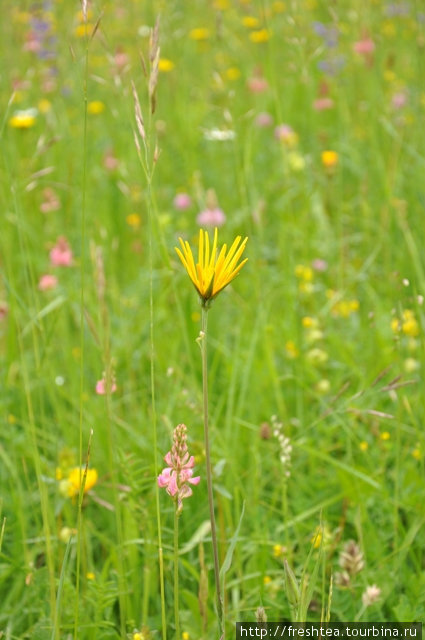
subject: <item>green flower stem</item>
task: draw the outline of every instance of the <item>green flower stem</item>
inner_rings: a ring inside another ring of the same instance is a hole
[[[179,606],[179,579],[178,556],[178,535],[179,519],[177,502],[175,506],[174,519],[174,603],[175,625],[175,636],[176,640],[180,640]]]
[[[202,309],[202,338],[200,341],[202,358],[203,402],[204,434],[206,464],[206,470],[208,497],[214,562],[214,569],[216,592],[217,609],[222,636],[220,637],[224,640],[224,631],[223,608],[220,590],[219,563],[216,527],[214,509],[214,505],[210,451],[208,421],[208,378],[207,355],[207,315],[208,311],[204,306]]]

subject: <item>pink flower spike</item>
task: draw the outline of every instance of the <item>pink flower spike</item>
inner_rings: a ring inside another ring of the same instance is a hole
[[[38,284],[38,288],[40,291],[44,291],[51,290],[56,288],[58,284],[58,280],[56,276],[49,274],[45,274],[41,276],[41,277]]]
[[[192,204],[192,200],[190,196],[186,193],[178,193],[175,197],[173,203],[174,206],[177,210],[184,211],[190,208]]]
[[[198,214],[197,218],[197,222],[199,226],[204,227],[221,227],[226,221],[226,215],[220,208],[216,207],[214,208],[208,208]]]
[[[53,266],[64,266],[68,267],[72,266],[73,262],[73,254],[69,244],[65,237],[62,236],[58,238],[55,246],[51,249],[50,254],[50,261]]]
[[[107,384],[106,380],[105,375],[104,375],[101,380],[97,381],[96,386],[96,393],[99,395],[106,395],[107,393]],[[115,392],[117,390],[117,386],[115,381],[113,377],[111,383],[110,388],[110,392],[111,394]]]
[[[187,428],[184,424],[180,424],[174,429],[173,436],[173,442],[171,450],[165,455],[164,459],[168,466],[161,473],[157,478],[158,486],[166,489],[167,493],[175,500],[176,504],[177,515],[181,514],[183,507],[183,499],[192,496],[192,490],[189,485],[197,485],[200,481],[200,476],[193,477],[193,469],[195,462],[194,457],[189,455],[187,445]]]

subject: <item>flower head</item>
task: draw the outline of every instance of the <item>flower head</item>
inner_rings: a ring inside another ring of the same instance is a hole
[[[188,242],[179,238],[182,250],[176,247],[176,251],[201,298],[204,308],[223,289],[234,279],[247,261],[247,257],[238,264],[246,245],[247,237],[241,242],[241,236],[237,236],[233,243],[228,251],[225,243],[218,254],[217,242],[218,232],[216,227],[214,234],[213,246],[210,252],[210,240],[207,232],[201,229],[199,235],[198,261],[195,263],[191,247]]]
[[[70,470],[68,477],[66,481],[67,487],[67,493],[69,497],[74,497],[78,495],[83,482],[84,477],[85,475],[84,493],[86,493],[97,483],[98,477],[98,473],[96,469],[87,469],[87,473],[83,468],[77,467]]]
[[[179,424],[175,429],[173,435],[173,444],[171,449],[164,458],[168,466],[161,473],[158,477],[158,487],[166,489],[167,493],[177,501],[177,513],[179,516],[183,508],[182,499],[192,496],[192,490],[188,485],[197,485],[200,480],[199,476],[193,478],[194,456],[189,456],[187,444],[187,427],[183,424]]]
[[[73,258],[73,254],[70,245],[64,236],[59,237],[55,246],[51,250],[49,255],[50,257],[50,261],[52,266],[65,266],[67,267],[72,266]]]

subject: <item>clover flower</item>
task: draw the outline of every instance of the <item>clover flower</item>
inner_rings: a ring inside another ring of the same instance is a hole
[[[217,243],[218,231],[216,227],[214,234],[214,239],[211,251],[208,233],[201,229],[199,235],[198,261],[195,263],[191,247],[188,242],[179,238],[182,250],[176,247],[176,251],[201,298],[203,306],[207,307],[209,302],[234,279],[247,261],[247,257],[238,264],[246,245],[247,237],[241,243],[241,236],[237,236],[233,243],[228,251],[225,243],[217,256]]]
[[[164,468],[158,478],[158,487],[165,488],[167,492],[177,502],[177,515],[180,515],[183,508],[183,499],[192,496],[192,490],[189,484],[196,485],[200,482],[200,476],[193,477],[194,457],[189,455],[187,444],[187,428],[185,424],[180,424],[174,429],[173,438],[173,444],[171,450],[165,455],[164,459],[168,466]]]

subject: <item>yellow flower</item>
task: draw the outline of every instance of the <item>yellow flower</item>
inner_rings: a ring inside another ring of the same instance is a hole
[[[35,125],[36,119],[36,113],[34,109],[30,109],[25,111],[17,111],[9,120],[9,125],[14,128],[21,129],[26,129],[30,128]]]
[[[102,101],[96,100],[88,103],[87,108],[87,112],[92,115],[97,115],[101,113],[105,110],[105,105]]]
[[[275,558],[279,558],[283,556],[286,552],[287,550],[285,546],[279,544],[275,544],[273,547],[273,555]]]
[[[186,631],[185,630],[182,634],[182,640],[189,640],[190,636],[188,632]]]
[[[225,72],[227,79],[232,80],[236,80],[240,77],[241,73],[239,69],[236,67],[229,67]]]
[[[413,316],[407,317],[403,314],[404,318],[405,318],[402,324],[402,330],[404,334],[410,337],[415,337],[419,335],[419,326],[417,320]]]
[[[384,441],[386,441],[390,439],[390,433],[387,431],[385,431],[380,434],[380,439]]]
[[[159,58],[158,68],[160,72],[169,72],[173,70],[175,66],[174,62],[166,58]]]
[[[249,35],[250,40],[255,43],[262,43],[266,42],[270,39],[271,35],[270,31],[265,28],[262,29],[254,31],[252,31]]]
[[[263,579],[264,586],[265,585],[270,584],[272,580],[270,576],[266,575],[265,575]]]
[[[223,245],[217,257],[217,245],[218,231],[216,227],[214,234],[214,239],[211,251],[208,233],[201,229],[199,233],[198,261],[195,266],[195,263],[190,245],[179,238],[182,250],[176,247],[176,251],[196,289],[201,297],[203,306],[207,306],[207,303],[211,300],[234,279],[247,261],[247,257],[238,264],[246,245],[247,237],[241,243],[241,236],[237,236],[229,250],[227,252],[227,244]]]
[[[364,452],[365,451],[367,450],[369,446],[367,441],[361,441],[359,445],[360,450]]]
[[[293,340],[288,340],[285,345],[286,354],[288,358],[294,359],[295,358],[299,355],[299,352]]]
[[[85,470],[79,467],[75,467],[69,472],[68,479],[68,487],[67,492],[69,497],[73,497],[78,495],[84,478]],[[96,469],[88,469],[85,481],[84,489],[84,493],[87,493],[97,482],[98,478],[98,474]]]
[[[246,27],[251,29],[255,29],[259,27],[260,23],[259,19],[257,17],[253,16],[244,16],[242,19],[242,25]]]
[[[321,158],[323,166],[327,169],[331,169],[335,167],[338,163],[339,159],[338,153],[336,151],[330,150],[326,150],[321,153]]]
[[[51,109],[51,103],[49,100],[45,99],[40,99],[38,103],[38,109],[40,113],[44,114],[48,113]]]
[[[199,28],[195,28],[190,31],[189,34],[189,38],[196,41],[200,41],[207,40],[210,36],[210,34],[209,29],[200,27]]]
[[[136,213],[132,213],[128,215],[127,214],[126,220],[127,224],[131,227],[135,229],[140,227],[141,221],[141,220],[140,216]]]
[[[92,34],[94,27],[94,25],[90,23],[83,23],[78,25],[75,29],[75,33],[76,37],[82,38],[86,36],[90,36]]]
[[[309,316],[306,316],[302,318],[302,326],[305,328],[316,328],[320,325],[317,319]]]
[[[295,269],[295,273],[296,277],[305,281],[306,282],[311,282],[313,279],[313,271],[311,267],[305,266],[301,264],[298,264]]]
[[[95,580],[95,574],[92,572],[88,572],[87,571],[86,576],[87,579],[92,581]]]

